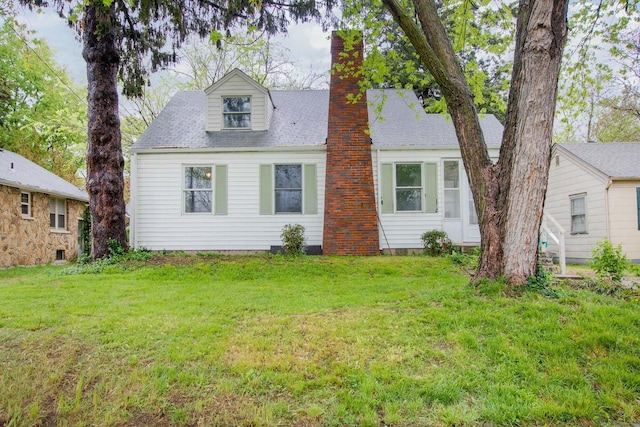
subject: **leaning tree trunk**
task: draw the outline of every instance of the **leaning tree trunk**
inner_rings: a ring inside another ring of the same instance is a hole
[[[471,91],[443,26],[434,0],[413,0],[414,9],[419,21],[419,26],[413,16],[398,0],[382,0],[407,36],[442,90],[455,128],[478,214],[481,237],[482,254],[474,282],[483,278],[496,279],[504,275],[511,285],[518,285],[537,272],[537,245],[547,181],[552,129],[560,62],[567,31],[566,21],[568,0],[521,0],[519,6],[514,65],[505,130],[499,162],[494,166],[489,157]]]
[[[505,231],[503,245],[504,255],[503,262],[504,276],[513,284],[521,284],[537,272],[538,240],[547,186],[552,140],[552,129],[557,96],[557,87],[563,50],[567,34],[567,16],[568,0],[521,0],[519,6],[514,62],[505,128],[499,162],[501,192],[499,202],[502,214],[502,227]]]
[[[119,55],[114,23],[115,17],[115,5],[105,6],[101,0],[94,0],[87,3],[85,10],[83,36],[83,56],[87,64],[88,94],[88,139],[86,159],[87,163],[87,187],[92,225],[92,256],[96,259],[109,255],[108,242],[113,239],[126,249],[125,209],[124,196],[124,180],[123,176],[124,160],[122,153],[118,100],[117,77],[119,62]]]

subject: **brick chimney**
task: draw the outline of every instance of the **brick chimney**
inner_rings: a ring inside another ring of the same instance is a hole
[[[325,204],[323,243],[323,253],[330,255],[378,255],[380,250],[371,154],[371,140],[368,131],[368,114],[366,93],[362,93],[359,84],[362,71],[363,51],[362,34],[356,31],[348,34],[333,32],[331,45],[332,69],[330,87],[326,165]]]

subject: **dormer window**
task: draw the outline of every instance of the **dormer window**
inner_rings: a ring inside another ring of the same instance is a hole
[[[251,97],[223,97],[223,125],[225,129],[251,129]]]

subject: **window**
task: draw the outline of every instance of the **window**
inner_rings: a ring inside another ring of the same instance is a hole
[[[247,129],[251,128],[251,97],[225,97],[223,100],[223,127],[226,129]]]
[[[396,164],[396,187],[395,191],[396,203],[396,207],[397,211],[422,211],[422,165],[418,163],[416,164]]]
[[[637,204],[637,212],[638,226],[638,230],[640,230],[640,187],[638,187],[636,188]]]
[[[50,198],[50,228],[57,230],[66,230],[66,200],[64,199]]]
[[[56,250],[56,261],[64,261],[65,259],[65,251],[63,250]]]
[[[587,234],[586,213],[586,195],[582,194],[583,195],[571,196],[570,200],[571,210],[571,234]]]
[[[302,213],[302,165],[275,165],[274,172],[275,170],[275,213]]]
[[[460,186],[459,161],[444,161],[444,191],[445,213],[445,218],[458,219],[461,217],[460,212]]]
[[[21,195],[21,212],[22,216],[26,218],[30,218],[32,216],[31,213],[31,193],[26,192],[22,192]]]
[[[469,224],[472,225],[478,225],[479,222],[475,206],[473,195],[471,189],[468,189],[469,196],[468,198],[469,220]]]
[[[213,192],[212,183],[212,166],[186,166],[184,169],[184,213],[212,213]]]

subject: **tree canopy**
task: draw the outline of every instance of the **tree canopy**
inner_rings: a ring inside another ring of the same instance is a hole
[[[32,38],[24,27],[17,24],[12,18],[7,18],[0,29],[0,130],[0,147],[20,154],[71,182],[80,183],[77,173],[84,163],[84,153],[86,141],[86,104],[81,97],[83,90],[75,85],[63,67],[55,63],[51,50],[44,40]]]

